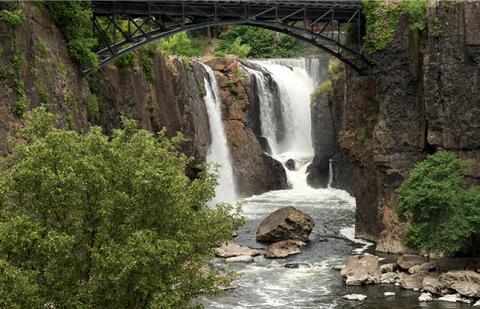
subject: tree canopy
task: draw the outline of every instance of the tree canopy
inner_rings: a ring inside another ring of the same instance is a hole
[[[191,180],[183,173],[190,159],[176,150],[184,139],[179,135],[169,139],[161,132],[158,137],[147,131],[138,129],[132,120],[123,119],[123,128],[114,131],[111,137],[104,135],[97,126],[85,134],[54,128],[55,117],[42,107],[26,114],[26,125],[17,138],[12,140],[12,152],[1,161],[0,180],[0,308],[29,308],[51,306],[58,308],[169,308],[182,306],[193,296],[201,292],[215,291],[217,286],[228,281],[229,277],[207,267],[214,245],[231,238],[233,230],[243,221],[236,210],[225,204],[210,209],[205,205],[214,195],[216,176],[205,171],[197,180]]]
[[[397,210],[401,218],[408,221],[405,239],[405,244],[431,252],[441,252],[454,253],[460,250],[465,240],[473,234],[480,232],[480,186],[465,189],[463,173],[469,162],[457,158],[452,152],[439,152],[429,156],[413,168],[409,177],[398,189],[399,197]]]

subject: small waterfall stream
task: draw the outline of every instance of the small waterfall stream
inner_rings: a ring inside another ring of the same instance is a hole
[[[207,163],[219,164],[219,184],[215,189],[216,196],[211,202],[213,205],[221,202],[235,203],[237,196],[235,188],[235,183],[229,148],[222,118],[221,107],[221,102],[217,82],[213,71],[209,66],[203,65],[207,74],[204,80],[206,93],[204,98],[208,114],[211,138],[212,142],[207,157]]]

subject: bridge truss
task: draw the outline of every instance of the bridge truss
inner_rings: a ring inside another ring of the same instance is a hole
[[[268,29],[286,34],[314,45],[342,61],[360,74],[364,74],[371,64],[363,56],[361,47],[362,5],[360,0],[278,0],[274,1],[236,0],[186,0],[140,1],[136,0],[124,1],[103,1],[93,0],[93,19],[94,35],[99,38],[102,47],[97,53],[100,58],[100,67],[138,48],[156,40],[168,37],[180,32],[217,26],[248,25]],[[347,30],[355,32],[356,40],[355,46],[346,46],[344,42]],[[85,74],[91,73],[88,69]]]

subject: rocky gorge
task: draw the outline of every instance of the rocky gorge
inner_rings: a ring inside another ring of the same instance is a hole
[[[26,111],[41,105],[58,116],[56,126],[82,132],[96,125],[109,134],[121,126],[122,117],[134,119],[141,128],[173,137],[179,132],[186,138],[180,151],[193,159],[185,172],[192,181],[202,174],[198,164],[219,162],[211,161],[216,130],[222,131],[228,151],[217,154],[230,164],[233,181],[227,184],[235,194],[230,203],[243,198],[246,223],[231,241],[214,248],[216,257],[210,264],[228,273],[232,269],[242,274],[230,294],[203,297],[198,301],[212,308],[275,307],[288,308],[350,306],[350,301],[361,300],[365,306],[374,306],[407,289],[407,301],[397,300],[400,308],[435,299],[480,305],[480,262],[471,256],[480,249],[479,236],[468,239],[458,257],[443,257],[407,248],[402,240],[407,225],[397,217],[398,188],[409,175],[412,168],[429,154],[446,149],[471,162],[465,174],[468,186],[480,184],[479,127],[479,67],[480,37],[477,20],[480,16],[480,5],[475,2],[444,2],[428,0],[428,29],[422,32],[412,28],[404,17],[386,48],[368,56],[373,64],[368,75],[360,76],[342,63],[324,55],[294,59],[240,59],[234,56],[176,57],[141,50],[135,55],[130,67],[111,62],[89,78],[82,76],[80,67],[69,54],[64,36],[45,7],[29,3],[20,4],[26,15],[25,22],[15,28],[0,21],[0,154],[5,156],[11,149],[7,141],[26,123],[19,110],[26,101]],[[213,126],[207,99],[216,107],[217,127]],[[360,287],[372,289],[367,299]],[[315,85],[328,85],[322,91],[314,91]],[[438,16],[443,21],[438,35]],[[404,254],[399,256],[382,253]]]

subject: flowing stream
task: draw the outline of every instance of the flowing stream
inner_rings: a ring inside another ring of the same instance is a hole
[[[240,276],[234,282],[235,288],[224,292],[217,296],[204,296],[198,300],[207,308],[223,308],[227,309],[258,308],[359,308],[359,303],[342,299],[343,295],[355,293],[368,295],[368,299],[361,304],[361,308],[418,308],[417,293],[400,289],[393,286],[345,287],[339,271],[332,269],[334,265],[344,263],[349,255],[362,253],[372,248],[368,242],[354,239],[355,199],[346,192],[330,188],[324,189],[314,189],[308,186],[306,179],[306,170],[314,155],[311,136],[310,95],[316,84],[321,83],[321,75],[311,73],[318,72],[321,65],[318,59],[281,59],[277,60],[253,60],[257,68],[245,67],[256,78],[259,102],[262,134],[268,141],[271,155],[284,164],[291,158],[295,163],[295,168],[291,170],[286,168],[287,177],[292,189],[273,191],[245,199],[244,215],[248,222],[239,230],[235,241],[240,244],[263,250],[269,245],[257,242],[255,236],[257,227],[264,218],[274,211],[283,207],[292,206],[312,216],[315,221],[315,226],[310,237],[310,242],[301,254],[281,259],[266,259],[262,255],[255,257],[254,262],[228,264],[222,259],[216,259],[212,262],[219,268],[227,270],[235,269]],[[211,75],[206,97],[207,105],[215,106],[216,118],[220,118],[215,84]],[[229,176],[221,175],[220,181],[227,181],[228,186],[221,184],[218,194],[225,198],[226,190],[231,185]],[[382,294],[386,291],[395,291],[399,297],[385,298]],[[222,158],[208,156],[212,162],[223,162]],[[222,140],[219,146],[212,145],[212,153],[215,147],[225,146],[226,141]],[[231,166],[222,171],[231,175]],[[329,185],[333,176],[330,164]],[[442,307],[426,305],[426,308],[450,308]],[[221,121],[210,119],[219,123],[210,126],[220,125]],[[225,153],[225,149],[221,148],[221,153]],[[215,135],[216,139],[224,136]]]

